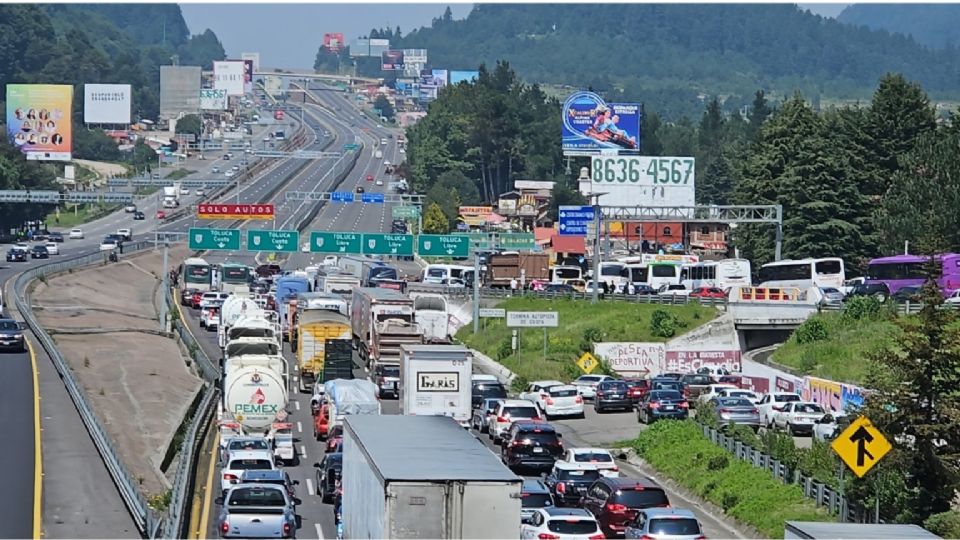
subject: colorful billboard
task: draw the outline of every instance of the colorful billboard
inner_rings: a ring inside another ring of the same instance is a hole
[[[454,85],[463,82],[474,82],[479,76],[479,71],[473,71],[451,70],[449,73],[449,84]]]
[[[72,136],[72,122],[71,118],[73,89],[72,85],[8,84],[6,103],[7,134],[11,143],[26,155],[26,159],[67,161],[71,160]]]
[[[323,47],[329,51],[335,53],[339,53],[345,45],[344,37],[343,33],[336,32],[338,33],[325,33],[323,39]]]
[[[249,95],[253,93],[253,84],[254,68],[254,64],[253,60],[243,60],[244,68],[244,93]]]
[[[214,61],[214,88],[220,90],[226,90],[228,96],[239,96],[244,94],[244,80],[245,64],[241,61]]]
[[[382,71],[394,71],[403,70],[405,65],[404,62],[404,50],[387,50],[382,53],[381,57]]]
[[[131,120],[131,84],[84,84],[84,122],[88,124],[129,124]]]
[[[221,111],[227,109],[227,90],[207,89],[200,89],[200,110],[217,110]]]
[[[562,129],[562,148],[566,152],[598,153],[602,150],[629,151],[639,152],[640,141],[641,105],[634,103],[616,103],[606,104],[600,96],[592,92],[581,91],[573,94],[565,101],[562,111],[563,116]]]

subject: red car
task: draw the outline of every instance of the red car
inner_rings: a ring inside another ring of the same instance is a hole
[[[627,393],[629,398],[633,403],[635,405],[643,400],[644,396],[650,391],[651,385],[651,381],[648,379],[624,379],[627,383],[629,388]]]
[[[162,210],[158,210],[156,214],[156,219],[162,220],[166,218],[166,213]]]
[[[372,181],[374,180],[374,176],[372,174],[368,174],[366,177],[367,182],[368,181]]]
[[[693,290],[689,295],[690,298],[716,298],[723,299],[727,297],[726,293],[721,289],[714,287],[700,287]]]
[[[199,309],[203,294],[201,291],[195,291],[191,299],[191,307],[195,309]]]

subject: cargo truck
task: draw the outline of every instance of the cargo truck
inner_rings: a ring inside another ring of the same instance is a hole
[[[351,305],[351,320],[353,341],[361,359],[371,371],[375,372],[378,366],[385,365],[400,366],[400,345],[422,343],[423,337],[422,329],[414,322],[413,302],[409,297],[394,290],[379,288],[361,288],[354,289]]]
[[[509,288],[512,280],[516,280],[518,285],[527,284],[534,280],[550,280],[549,254],[541,253],[515,252],[505,252],[491,255],[487,264],[485,284],[495,288]]]
[[[452,418],[465,428],[469,428],[472,411],[471,395],[472,351],[460,345],[401,345],[400,383],[400,413],[405,415],[428,416],[447,416]]]
[[[423,538],[446,539],[518,538],[520,533],[522,479],[513,473],[490,451],[450,419],[439,417],[404,416],[351,416],[345,420],[343,447],[343,492],[342,513],[344,538],[373,538],[390,539]]]
[[[349,319],[345,316],[333,311],[321,309],[313,309],[300,312],[297,316],[297,323],[296,354],[300,372],[299,385],[301,392],[307,393],[313,391],[313,384],[318,380],[322,379],[322,375],[325,365],[326,345],[329,340],[343,340],[348,344],[351,337],[351,328]]]
[[[423,330],[424,342],[438,344],[450,343],[449,320],[449,314],[446,299],[440,295],[417,293],[409,294],[414,301],[415,321]]]
[[[162,204],[163,208],[174,208],[179,206],[180,188],[178,183],[173,186],[169,186],[163,187],[163,197]]]

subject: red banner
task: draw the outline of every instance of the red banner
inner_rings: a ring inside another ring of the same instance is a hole
[[[737,350],[715,351],[668,351],[666,353],[666,372],[694,373],[702,367],[722,367],[732,372],[741,372],[741,351]]]
[[[274,219],[274,204],[198,204],[197,217],[200,219],[260,219],[265,220]]]
[[[775,382],[776,390],[783,392],[796,392],[796,386],[793,381],[777,376]]]

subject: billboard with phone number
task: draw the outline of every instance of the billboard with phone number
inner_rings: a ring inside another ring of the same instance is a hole
[[[562,147],[565,152],[599,153],[604,150],[637,153],[640,148],[641,105],[636,103],[605,103],[601,97],[593,92],[581,91],[571,95],[564,103],[562,111]]]
[[[7,84],[6,105],[7,133],[9,141],[31,160],[45,160],[68,161],[72,159],[72,121],[71,116],[73,87],[68,85],[23,84]]]

